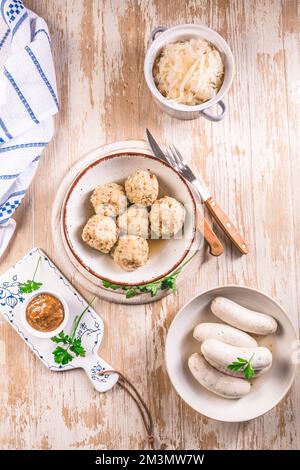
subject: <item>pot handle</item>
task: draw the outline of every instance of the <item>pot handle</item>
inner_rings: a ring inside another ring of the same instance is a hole
[[[221,109],[222,110],[220,114],[215,115],[211,114],[205,110],[201,111],[200,110],[200,114],[204,116],[207,119],[213,122],[218,122],[224,119],[225,115],[226,117],[227,109],[225,104],[221,99],[220,101],[216,103]]]
[[[168,28],[164,26],[160,26],[156,27],[153,31],[152,29],[151,35],[151,38],[152,42],[156,39],[156,35],[159,33],[161,33],[167,30]]]

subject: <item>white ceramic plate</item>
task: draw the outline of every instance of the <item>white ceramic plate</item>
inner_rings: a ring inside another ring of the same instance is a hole
[[[195,202],[189,187],[182,177],[171,167],[152,156],[146,154],[125,152],[118,153],[95,160],[80,171],[67,192],[62,209],[62,229],[65,240],[73,256],[82,267],[96,279],[109,281],[116,284],[127,285],[141,285],[160,278],[168,274],[178,267],[189,254],[195,235]],[[138,168],[143,169],[148,169],[158,177],[160,188],[159,197],[167,194],[177,199],[185,205],[187,212],[184,235],[181,239],[163,240],[150,240],[150,255],[149,260],[144,267],[130,273],[124,271],[115,264],[110,256],[102,254],[87,246],[81,239],[82,230],[86,222],[93,214],[93,209],[89,200],[92,192],[96,186],[110,182],[123,183],[128,175]]]
[[[280,402],[290,388],[294,379],[296,366],[291,360],[293,350],[292,345],[297,338],[295,329],[290,319],[281,307],[275,301],[265,294],[254,289],[237,286],[226,286],[212,289],[197,296],[182,308],[175,317],[168,332],[166,343],[166,363],[169,376],[174,387],[183,400],[198,412],[210,418],[227,422],[239,422],[251,420],[267,412]],[[237,302],[245,307],[272,315],[278,322],[278,329],[275,334],[266,337],[256,336],[258,343],[271,349],[273,354],[273,365],[269,372],[263,376],[252,381],[253,385],[250,393],[241,399],[229,400],[219,397],[203,388],[193,377],[188,368],[187,362],[190,355],[200,350],[200,343],[195,340],[192,335],[194,327],[200,322],[221,322],[210,312],[210,303],[216,296],[223,296]]]

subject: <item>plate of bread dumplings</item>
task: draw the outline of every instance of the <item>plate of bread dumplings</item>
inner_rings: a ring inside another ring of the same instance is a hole
[[[83,270],[89,273],[96,282],[106,281],[112,285],[140,286],[160,279],[171,273],[187,259],[192,247],[196,230],[196,207],[193,195],[186,181],[169,165],[148,154],[123,152],[96,159],[81,170],[70,186],[65,198],[62,209],[62,232],[69,251]]]
[[[253,419],[272,409],[287,393],[294,379],[296,365],[293,361],[293,354],[297,338],[295,329],[287,314],[272,298],[257,290],[240,286],[226,286],[209,290],[197,296],[182,308],[175,317],[169,330],[166,343],[166,363],[169,376],[177,392],[193,409],[206,416],[220,421],[237,422]]]

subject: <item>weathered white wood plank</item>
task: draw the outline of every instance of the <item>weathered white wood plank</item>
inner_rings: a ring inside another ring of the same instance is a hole
[[[295,0],[59,0],[28,0],[26,5],[45,17],[51,31],[62,110],[56,120],[56,133],[40,164],[37,177],[17,214],[18,231],[9,253],[1,263],[0,272],[5,270],[33,246],[40,246],[60,265],[60,257],[53,246],[49,224],[53,198],[60,182],[70,167],[84,155],[103,143],[130,138],[143,138],[146,125],[161,141],[177,143],[194,167],[200,170],[220,203],[243,230],[251,245],[251,253],[242,259],[224,238],[226,253],[218,260],[205,255],[201,268],[185,281],[176,298],[170,297],[151,305],[131,307],[119,306],[99,300],[95,306],[105,321],[106,331],[100,354],[135,382],[152,410],[161,447],[171,449],[300,448],[300,405],[299,380],[285,400],[264,417],[245,424],[219,423],[198,415],[183,403],[172,388],[164,366],[164,347],[167,330],[178,309],[196,293],[217,285],[235,283],[258,287],[277,299],[296,322],[299,313],[300,251],[300,165],[298,148],[300,119],[299,3]],[[1,358],[0,448],[116,448],[143,448],[144,431],[134,404],[118,387],[103,396],[95,392],[79,370],[60,374],[50,373],[28,350],[7,324],[0,319],[0,349],[5,351]],[[220,32],[229,42],[236,60],[236,77],[226,99],[230,112],[224,123],[212,124],[204,120],[180,122],[160,113],[152,101],[143,78],[143,60],[151,30],[161,23],[169,26],[184,22],[202,22]]]

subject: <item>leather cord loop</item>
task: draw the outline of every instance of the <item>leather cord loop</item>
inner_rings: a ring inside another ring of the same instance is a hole
[[[151,450],[155,450],[154,439],[153,424],[153,420],[149,409],[145,402],[136,388],[123,374],[115,370],[104,370],[98,373],[98,375],[101,376],[108,374],[112,374],[113,373],[119,375],[118,383],[121,388],[129,394],[136,404],[142,418],[143,423],[147,433],[147,437],[149,445]]]

